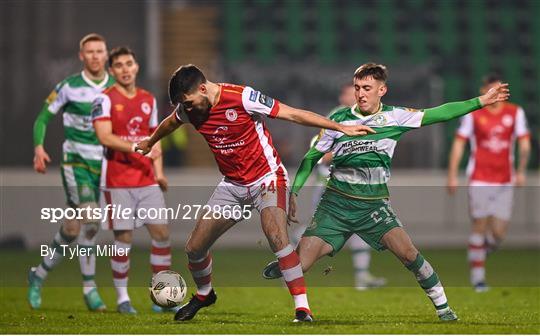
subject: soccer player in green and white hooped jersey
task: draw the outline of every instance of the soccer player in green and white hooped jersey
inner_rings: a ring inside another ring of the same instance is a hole
[[[79,58],[83,63],[83,71],[71,76],[60,82],[48,97],[34,124],[33,136],[35,149],[34,168],[38,173],[45,173],[50,159],[43,146],[47,125],[54,116],[63,111],[63,120],[65,140],[63,144],[63,156],[61,166],[62,179],[68,206],[75,208],[97,207],[103,149],[96,137],[91,120],[91,104],[95,96],[114,83],[114,79],[108,75],[105,69],[107,58],[106,40],[98,34],[88,34],[80,40]],[[38,309],[41,305],[41,287],[48,274],[63,258],[61,245],[68,245],[78,237],[79,248],[87,250],[90,255],[80,255],[79,259],[83,281],[84,300],[89,310],[94,311],[104,310],[105,306],[97,291],[95,281],[95,238],[100,224],[91,219],[66,219],[50,245],[57,250],[52,256],[45,256],[39,266],[31,268],[29,275],[28,301],[33,309]]]
[[[360,124],[372,127],[377,133],[359,137],[350,137],[338,132],[327,130],[322,131],[317,142],[304,157],[294,181],[289,204],[289,220],[296,221],[296,196],[319,159],[327,152],[333,152],[333,158],[330,178],[310,225],[304,234],[297,249],[303,270],[307,271],[322,256],[336,254],[352,234],[357,234],[377,250],[389,249],[410,270],[433,303],[440,319],[444,321],[457,320],[457,316],[450,308],[442,285],[435,271],[417,250],[390,205],[387,184],[390,177],[391,160],[397,142],[404,133],[410,130],[459,117],[484,106],[509,99],[508,84],[499,84],[480,97],[460,102],[449,103],[438,107],[420,110],[383,105],[380,100],[387,92],[386,82],[387,74],[385,66],[367,62],[355,71],[353,79],[356,103],[353,107],[346,107],[333,114],[330,118],[339,123],[350,125]],[[263,273],[267,278],[282,276],[273,261],[266,267]]]

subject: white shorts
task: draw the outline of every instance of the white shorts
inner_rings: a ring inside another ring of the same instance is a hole
[[[248,208],[251,210],[255,209],[260,212],[265,208],[273,206],[281,208],[286,212],[288,204],[288,189],[289,183],[286,169],[282,166],[274,173],[270,173],[257,181],[247,186],[234,183],[225,178],[219,183],[214,192],[207,203],[213,210],[214,212],[218,212],[237,207],[243,210]],[[245,218],[243,214],[242,216],[233,216],[232,219],[238,222]],[[232,213],[240,214],[237,211]]]
[[[469,186],[469,206],[471,217],[474,219],[486,218],[492,216],[502,220],[508,221],[511,217],[513,202],[513,185],[496,185],[477,182],[471,182]]]
[[[163,193],[158,186],[146,186],[135,188],[110,188],[102,191],[101,203],[101,207],[106,217],[102,222],[102,228],[106,230],[133,230],[140,227],[145,224],[168,224]]]

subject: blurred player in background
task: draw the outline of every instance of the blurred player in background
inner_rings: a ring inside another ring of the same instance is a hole
[[[165,203],[162,191],[167,190],[167,181],[163,172],[160,143],[156,143],[149,158],[134,152],[135,143],[150,135],[158,125],[158,115],[156,99],[152,94],[136,86],[136,79],[139,67],[134,54],[128,47],[119,47],[112,50],[109,57],[109,70],[116,80],[115,84],[96,97],[93,104],[92,117],[98,139],[107,148],[101,174],[101,184],[103,188],[102,209],[109,205],[114,205],[133,210],[127,218],[109,217],[108,221],[103,222],[103,229],[114,230],[115,246],[125,251],[131,248],[133,229],[145,225],[152,239],[150,262],[153,274],[171,268],[171,251],[167,218],[145,218],[148,209],[165,209]],[[117,294],[117,312],[132,314],[137,313],[133,307],[127,291],[130,263],[128,254],[111,256],[111,265],[113,272],[113,279]],[[153,305],[153,310],[157,312],[163,311],[161,307]]]
[[[452,147],[449,159],[448,182],[448,189],[451,194],[455,193],[458,183],[458,169],[464,150],[465,144],[470,140],[471,152],[468,163],[467,172],[469,179],[469,208],[471,217],[473,221],[472,230],[469,238],[468,259],[470,267],[470,281],[477,292],[482,292],[487,290],[485,271],[485,262],[487,253],[496,250],[505,236],[512,211],[513,201],[513,185],[521,186],[525,184],[527,166],[530,152],[530,137],[524,111],[520,106],[507,102],[498,102],[475,111],[463,117]],[[498,75],[492,74],[484,77],[480,93],[484,94],[494,87],[501,84],[502,80]],[[519,159],[518,170],[514,172],[514,148],[516,139],[518,140]]]
[[[161,123],[150,139],[139,143],[138,148],[146,154],[156,142],[186,123],[190,123],[203,135],[214,155],[219,168],[224,177],[207,203],[217,214],[225,209],[243,206],[253,207],[260,212],[262,228],[274,252],[285,275],[284,279],[294,300],[295,306],[295,322],[312,322],[312,316],[307,299],[306,288],[299,258],[288,240],[286,214],[288,176],[262,118],[267,117],[289,120],[303,125],[321,127],[337,130],[352,135],[363,135],[372,130],[368,127],[340,125],[314,113],[293,108],[249,87],[229,84],[219,84],[208,81],[202,72],[193,64],[180,67],[173,75],[169,83],[169,97],[176,110]],[[212,260],[209,250],[215,241],[232,226],[241,220],[244,215],[228,218],[213,216],[200,216],[185,247],[189,261],[189,267],[197,287],[197,294],[176,313],[175,320],[191,320],[199,309],[213,304],[217,298],[211,284]]]
[[[370,273],[371,247],[361,238],[357,235],[353,235],[348,239],[349,246],[352,252],[352,258],[355,275],[355,289],[362,290],[384,286],[386,283],[386,279],[381,277],[375,277]],[[314,211],[315,210],[325,189],[326,183],[330,174],[330,166],[332,159],[332,153],[328,152],[318,162],[315,170],[317,185],[314,189],[312,202]],[[339,105],[330,112],[328,118],[334,113],[344,108],[353,106],[356,102],[354,86],[351,82],[342,86],[340,94],[338,98]],[[307,225],[302,225],[294,231],[292,239],[296,247]],[[312,139],[311,147],[317,140],[317,136]]]
[[[371,126],[377,133],[360,138],[350,136],[331,130],[323,130],[316,143],[305,156],[295,177],[289,203],[289,221],[296,222],[296,196],[318,161],[328,152],[333,153],[331,174],[324,193],[313,217],[312,222],[304,234],[297,249],[303,269],[307,271],[320,257],[337,254],[350,236],[357,233],[376,250],[389,249],[413,274],[435,307],[439,319],[443,321],[458,320],[448,304],[444,289],[435,271],[417,250],[390,205],[387,184],[389,180],[391,161],[397,142],[404,133],[410,130],[459,117],[483,106],[507,99],[509,95],[507,85],[499,84],[480,97],[461,102],[450,103],[437,107],[419,110],[384,105],[380,101],[387,91],[387,71],[385,66],[372,63],[368,63],[359,67],[353,75],[356,103],[353,107],[345,107],[332,114],[331,119],[344,124]],[[282,276],[274,261],[268,265],[263,272],[269,278]]]
[[[91,120],[91,104],[95,96],[114,83],[105,70],[107,51],[105,39],[97,34],[88,34],[80,40],[79,58],[83,64],[83,70],[65,79],[56,86],[47,99],[34,124],[33,132],[34,142],[34,170],[40,173],[46,173],[47,164],[52,161],[44,148],[44,142],[47,126],[53,117],[62,111],[65,140],[63,144],[63,156],[61,164],[62,180],[69,207],[96,208],[99,194],[99,182],[103,149],[96,137]],[[63,257],[60,245],[70,245],[79,235],[78,242],[80,248],[91,252],[88,256],[80,254],[79,259],[83,282],[84,300],[89,310],[94,311],[104,310],[105,306],[96,289],[95,276],[95,238],[99,228],[99,221],[88,218],[84,220],[66,219],[55,236],[50,246],[57,249],[52,256],[45,256],[41,264],[30,269],[29,278],[28,301],[33,309],[41,307],[41,287],[49,272],[60,263]]]

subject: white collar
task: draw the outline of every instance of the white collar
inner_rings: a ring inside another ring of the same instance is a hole
[[[109,76],[107,72],[105,72],[105,76],[103,80],[99,83],[97,84],[86,76],[83,69],[83,71],[81,71],[81,75],[83,79],[87,84],[96,89],[101,89],[105,86],[109,79]]]
[[[357,108],[357,104],[355,103],[351,108],[351,113],[355,116],[362,120],[364,120],[373,116],[381,112],[382,110],[383,105],[381,102],[378,109],[377,112],[365,116],[360,113],[356,112],[355,109]]]

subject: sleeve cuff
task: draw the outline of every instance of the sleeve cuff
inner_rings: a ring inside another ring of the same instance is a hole
[[[458,138],[465,140],[467,140],[470,138],[467,136],[463,135],[459,133],[457,133],[456,132],[455,137]]]
[[[276,100],[275,101],[274,106],[270,112],[269,117],[272,118],[276,118],[278,114],[280,107],[280,102]]]
[[[111,118],[109,117],[100,117],[93,119],[92,122],[93,123],[97,121],[111,120]]]

